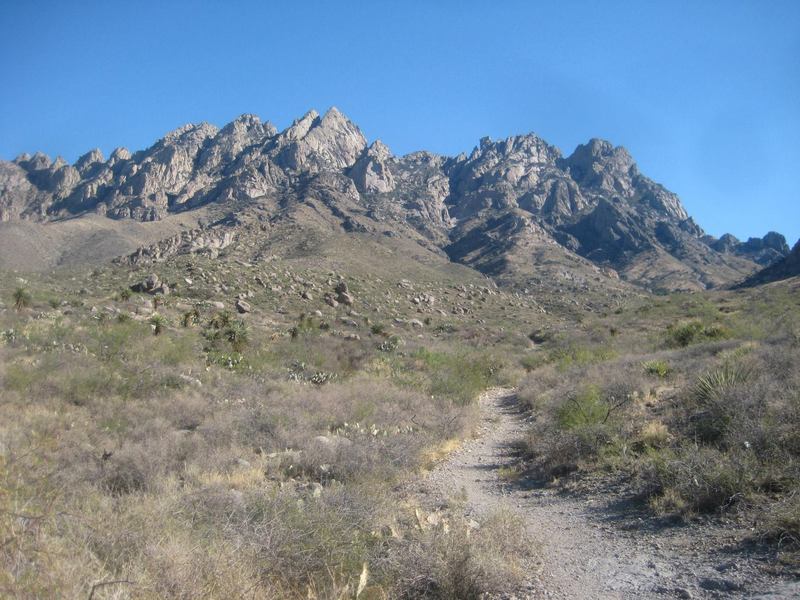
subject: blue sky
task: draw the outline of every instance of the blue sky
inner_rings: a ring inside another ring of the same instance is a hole
[[[71,160],[97,145],[107,154],[117,145],[140,150],[182,123],[205,121],[222,125],[244,112],[255,113],[283,128],[312,107],[322,110],[335,104],[361,127],[369,139],[381,138],[398,154],[422,149],[451,154],[470,150],[484,134],[496,138],[534,131],[567,153],[593,136],[628,147],[643,172],[680,195],[690,214],[712,235],[731,232],[741,238],[778,230],[793,243],[800,235],[800,199],[796,182],[800,168],[800,1],[642,2],[515,2],[429,1],[367,2],[15,2],[0,0],[0,159],[38,150]]]

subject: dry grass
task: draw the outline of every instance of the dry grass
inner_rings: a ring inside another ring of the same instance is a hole
[[[800,363],[800,345],[797,334],[800,315],[796,301],[777,286],[754,297],[739,295],[735,298],[737,310],[730,310],[731,298],[723,295],[719,301],[726,311],[716,309],[714,295],[677,297],[657,301],[607,317],[605,324],[619,333],[609,343],[606,361],[573,361],[565,365],[559,352],[533,371],[520,387],[519,397],[531,407],[535,420],[528,441],[528,470],[546,479],[572,474],[568,480],[611,471],[628,479],[631,488],[646,496],[655,513],[684,515],[744,510],[761,524],[760,533],[791,547],[796,539],[795,499],[800,489],[800,379],[796,365]],[[599,325],[588,323],[582,337],[574,331],[569,346],[591,348]],[[772,323],[763,316],[781,314],[781,320]],[[596,352],[585,350],[571,354],[597,356]]]
[[[117,275],[98,274],[91,284],[107,291],[87,301],[85,292],[66,293],[66,304],[43,299],[61,292],[40,281],[31,284],[31,307],[0,313],[0,352],[0,536],[5,542],[0,553],[0,596],[53,597],[144,598],[252,597],[259,598],[352,598],[362,585],[361,599],[406,595],[399,584],[416,546],[389,541],[379,533],[386,523],[398,523],[417,536],[399,492],[401,484],[449,452],[476,424],[475,396],[502,375],[504,353],[463,352],[457,336],[476,335],[476,328],[443,333],[432,325],[423,335],[394,325],[370,330],[367,317],[339,313],[303,317],[302,331],[291,337],[301,301],[274,321],[251,316],[219,319],[220,311],[202,302],[215,296],[209,288],[165,298],[159,305],[158,335],[154,335],[153,304],[147,297],[118,293],[124,286]],[[506,581],[497,574],[507,568],[486,556],[474,568],[482,590]],[[491,527],[458,543],[489,549],[495,529]],[[402,341],[390,353],[380,349],[387,328]],[[364,303],[369,289],[367,279],[350,286]],[[296,276],[277,275],[274,284],[288,287]]]

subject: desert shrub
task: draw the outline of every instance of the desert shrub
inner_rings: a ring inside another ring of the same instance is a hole
[[[357,582],[365,562],[370,562],[377,539],[369,534],[372,525],[382,507],[381,499],[349,490],[342,486],[330,486],[317,496],[307,495],[302,497],[287,490],[279,493],[255,490],[243,495],[232,495],[229,490],[214,488],[204,489],[185,497],[181,513],[191,518],[190,527],[213,534],[219,530],[219,523],[225,523],[220,541],[235,544],[238,555],[248,558],[258,567],[257,577],[272,593],[267,597],[305,598],[309,589],[314,589],[318,597],[330,597],[331,588],[351,578]]]
[[[526,538],[524,525],[517,516],[509,513],[496,513],[491,515],[480,525],[461,522],[452,523],[447,529],[440,527],[418,532],[413,537],[398,544],[390,551],[391,571],[395,578],[393,595],[399,598],[421,598],[443,600],[464,600],[483,598],[488,594],[513,593],[524,579],[525,569],[524,560],[532,554]]]
[[[765,533],[768,538],[775,540],[783,547],[795,553],[800,553],[800,488],[795,488],[785,497],[771,505],[767,511]]]
[[[236,320],[223,330],[223,336],[235,352],[241,352],[248,343],[249,341],[249,335],[247,326],[245,322],[241,320]]]
[[[60,593],[58,577],[55,572],[54,564],[57,560],[50,551],[52,547],[44,532],[50,529],[56,519],[60,497],[63,492],[53,479],[52,468],[45,456],[54,450],[54,439],[31,433],[24,442],[25,451],[4,450],[0,457],[0,536],[4,542],[0,546],[0,596],[12,598],[22,594],[28,597],[55,597]]]
[[[645,372],[650,375],[654,375],[662,379],[667,377],[671,373],[672,369],[668,362],[664,360],[650,360],[642,363],[642,367]]]
[[[606,422],[609,416],[609,405],[603,400],[600,388],[595,385],[590,385],[567,399],[558,411],[558,425],[564,429],[572,429],[583,426],[601,424]]]
[[[684,505],[684,511],[711,512],[726,510],[747,496],[757,485],[758,464],[753,454],[745,451],[724,452],[712,447],[684,445],[673,452],[652,453],[644,475],[656,498],[667,494],[672,497],[674,506]]]
[[[662,448],[667,445],[671,437],[668,427],[663,423],[659,421],[650,421],[643,426],[638,439],[645,447],[656,448]]]
[[[492,384],[503,365],[493,357],[485,354],[460,352],[454,353],[431,351],[423,347],[416,350],[410,355],[413,360],[412,368],[425,372],[429,378],[428,389],[430,394],[450,399],[463,406],[472,403],[477,397],[479,393]]]
[[[607,345],[583,345],[571,343],[563,347],[553,349],[550,353],[549,359],[557,364],[558,370],[565,371],[570,368],[578,366],[583,366],[606,361],[613,359],[616,355],[615,351]]]
[[[666,335],[667,346],[672,347],[685,347],[691,344],[707,341],[721,340],[730,337],[730,332],[719,324],[704,324],[702,321],[695,320],[678,324],[672,324],[667,328]]]
[[[185,311],[181,316],[181,327],[190,327],[199,324],[200,320],[200,314],[199,309],[196,307],[188,311]]]
[[[395,351],[399,347],[401,343],[401,339],[397,336],[391,336],[385,340],[381,342],[378,349],[382,352],[390,353]]]

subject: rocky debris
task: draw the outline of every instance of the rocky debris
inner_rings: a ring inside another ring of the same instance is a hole
[[[252,309],[250,304],[246,301],[240,298],[236,300],[235,305],[236,311],[242,314],[250,313]]]
[[[145,293],[153,295],[158,294],[168,295],[170,291],[169,285],[165,282],[161,281],[156,274],[150,274],[141,282],[136,283],[130,286],[131,290],[137,293]]]

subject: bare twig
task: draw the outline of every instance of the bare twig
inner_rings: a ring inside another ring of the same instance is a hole
[[[92,600],[97,589],[110,585],[123,584],[135,585],[136,582],[126,579],[121,580],[117,580],[103,581],[92,584],[88,600]]]

